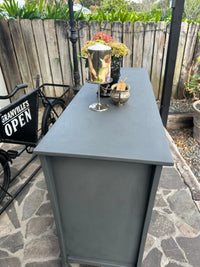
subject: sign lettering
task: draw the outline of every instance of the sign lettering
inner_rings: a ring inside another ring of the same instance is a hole
[[[27,124],[28,122],[32,120],[32,118],[30,110],[30,106],[28,100],[26,100],[18,106],[14,108],[5,114],[1,116],[1,120],[4,128],[4,130],[7,136],[12,136],[13,133],[17,132],[19,128],[21,128]]]

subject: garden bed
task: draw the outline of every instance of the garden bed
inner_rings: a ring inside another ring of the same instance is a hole
[[[168,130],[168,131],[175,143],[180,153],[188,165],[189,166],[199,182],[200,182],[200,145],[193,137],[193,129],[191,128],[185,128],[181,129],[173,130]]]
[[[169,133],[173,139],[180,153],[200,183],[200,145],[193,137],[193,113],[192,102],[190,99],[184,100],[171,100],[170,105],[169,114],[168,118],[167,129]]]

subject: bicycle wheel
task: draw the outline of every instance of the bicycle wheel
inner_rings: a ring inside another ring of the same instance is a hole
[[[0,204],[1,202],[5,196],[6,194],[6,192],[9,186],[10,178],[10,168],[8,162],[8,161],[5,157],[5,156],[0,154]]]
[[[60,99],[56,99],[50,104],[53,106],[48,105],[45,110],[43,115],[42,122],[42,135],[45,135],[47,132],[55,122],[57,119],[61,114],[64,110],[66,106],[65,105],[64,101],[63,101]]]

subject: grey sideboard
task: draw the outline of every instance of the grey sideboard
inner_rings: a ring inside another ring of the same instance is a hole
[[[113,105],[110,98],[101,98],[101,102],[109,105],[109,110],[102,112],[91,111],[88,106],[97,101],[97,85],[86,83],[57,121],[35,149],[35,153],[39,155],[45,176],[52,205],[61,249],[62,265],[67,267],[69,263],[78,263],[99,266],[118,266],[122,267],[141,266],[144,247],[154,201],[163,165],[173,165],[173,161],[158,110],[149,78],[146,69],[130,68],[121,68],[121,79],[127,78],[126,82],[130,85],[130,100],[123,106],[117,106]]]

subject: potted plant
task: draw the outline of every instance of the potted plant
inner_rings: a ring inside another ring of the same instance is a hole
[[[187,91],[191,94],[192,94],[194,102],[192,103],[194,111],[193,118],[193,137],[198,141],[196,142],[200,143],[200,73],[194,74],[195,75],[190,75],[191,71],[191,67],[190,69],[187,84],[185,84],[186,91]],[[200,56],[198,59],[199,63],[200,61]]]
[[[113,80],[111,84],[110,83],[109,88],[114,84],[118,82],[120,75],[120,67],[121,61],[123,56],[127,56],[128,55],[130,51],[129,50],[125,44],[114,41],[114,39],[109,35],[103,32],[98,32],[93,36],[92,40],[86,41],[81,51],[82,57],[86,59],[86,66],[88,66],[88,62],[87,58],[88,56],[88,47],[95,45],[96,43],[100,43],[109,46],[111,49],[111,77]],[[101,86],[105,89],[103,95],[106,96],[111,94],[109,92],[107,95],[107,86]]]

